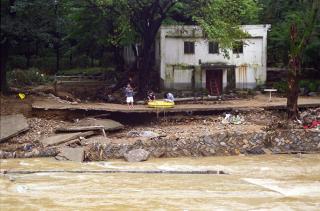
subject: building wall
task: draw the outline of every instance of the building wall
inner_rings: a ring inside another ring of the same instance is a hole
[[[203,38],[201,29],[196,26],[177,26],[161,27],[159,34],[159,38],[156,43],[160,46],[159,51],[156,51],[156,58],[159,62],[160,76],[164,83],[164,88],[191,88],[186,84],[191,83],[192,74],[194,73],[195,87],[205,87],[205,70],[199,69],[201,63],[222,63],[228,65],[235,65],[236,85],[237,88],[253,88],[258,84],[263,84],[266,80],[266,62],[267,32],[270,27],[269,25],[247,25],[242,28],[252,36],[244,40],[245,43],[242,54],[233,54],[232,50],[229,51],[230,59],[225,58],[222,53],[218,54],[209,54],[209,48],[208,41]],[[184,41],[195,41],[195,54],[184,54]],[[227,83],[227,71],[223,70],[223,86],[226,87]]]

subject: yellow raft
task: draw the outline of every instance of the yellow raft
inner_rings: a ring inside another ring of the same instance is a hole
[[[159,100],[156,100],[148,102],[148,107],[153,108],[173,108],[175,104],[174,102],[171,102]]]

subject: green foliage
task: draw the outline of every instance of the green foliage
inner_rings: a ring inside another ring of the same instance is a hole
[[[114,68],[110,67],[109,68],[97,67],[93,67],[91,68],[76,68],[64,70],[60,70],[58,73],[58,75],[89,75],[87,76],[94,75],[99,75],[112,72],[113,70],[114,72]]]
[[[308,91],[313,92],[317,92],[317,90],[320,85],[320,80],[303,80],[299,81],[299,88],[307,88]],[[277,89],[279,93],[286,93],[288,90],[288,85],[286,81],[283,81],[279,82],[273,83],[273,88]]]
[[[273,84],[273,88],[277,89],[279,93],[287,93],[288,89],[288,85],[287,82],[283,81],[279,82],[277,82]]]
[[[299,82],[299,87],[302,88],[306,88],[311,92],[317,92],[318,90],[319,85],[320,87],[320,80],[302,80],[300,81]]]
[[[218,42],[224,53],[227,57],[227,49],[232,49],[237,40],[239,40],[250,36],[240,28],[243,21],[248,22],[256,22],[260,8],[253,0],[217,0],[215,1],[209,1],[205,7],[201,8],[194,17],[194,20],[202,27],[204,31],[207,35],[209,39]]]
[[[293,22],[297,25],[299,41],[301,40],[308,24],[308,19],[310,19],[311,11],[310,9],[312,4],[315,0],[298,1],[294,0],[262,0],[260,1],[263,6],[263,13],[261,16],[261,22],[270,23],[272,27],[268,37],[268,62],[269,66],[287,66],[289,61],[290,41],[290,27]],[[320,46],[320,28],[319,26],[320,22],[319,13],[316,25],[318,25],[315,29],[310,39],[306,41],[306,49],[303,51],[302,56],[303,66],[308,67],[320,68],[319,52]]]
[[[38,85],[47,83],[51,81],[50,77],[47,76],[47,75],[40,72],[39,69],[35,68],[32,68],[28,69],[24,69],[26,70],[20,69],[15,69],[9,72],[8,73],[8,81],[10,85],[20,87],[34,85]]]

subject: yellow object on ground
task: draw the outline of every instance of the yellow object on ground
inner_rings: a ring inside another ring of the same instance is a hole
[[[170,108],[174,107],[175,103],[173,102],[164,101],[160,100],[154,100],[156,101],[152,101],[148,102],[148,107],[153,108]]]
[[[26,94],[20,93],[18,95],[21,100],[24,100],[26,96],[24,95]]]

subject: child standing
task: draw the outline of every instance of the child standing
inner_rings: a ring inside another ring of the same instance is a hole
[[[133,96],[133,90],[130,84],[127,84],[127,86],[125,90],[126,101],[128,105],[129,110],[131,108],[133,108],[133,101],[134,103]]]

